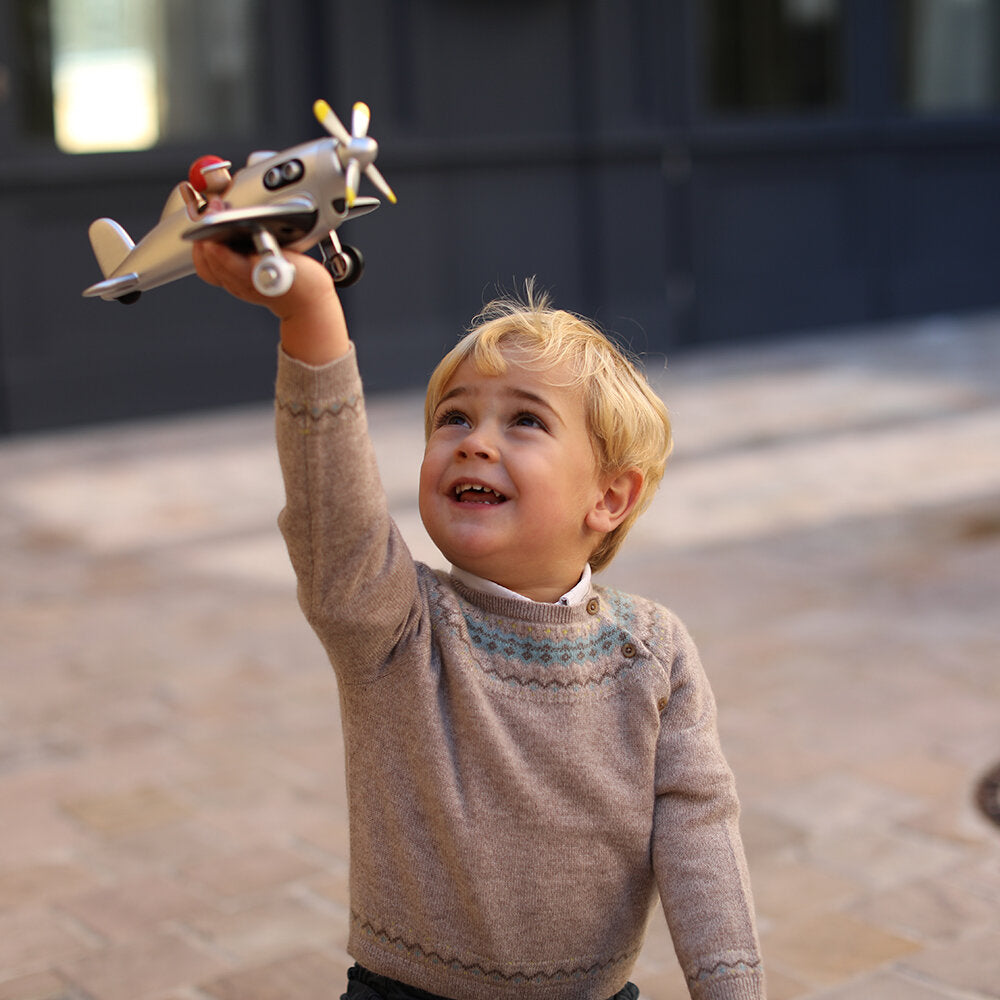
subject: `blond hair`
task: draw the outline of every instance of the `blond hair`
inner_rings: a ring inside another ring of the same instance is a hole
[[[478,315],[462,340],[439,362],[429,381],[425,403],[425,436],[432,434],[434,414],[451,378],[462,363],[469,359],[480,373],[493,376],[503,374],[509,365],[503,349],[517,349],[518,364],[534,371],[548,371],[562,366],[572,374],[567,384],[581,389],[587,423],[601,477],[610,477],[637,468],[644,478],[638,500],[621,524],[604,536],[589,560],[595,572],[609,565],[637,517],[648,507],[661,480],[672,443],[669,412],[640,371],[638,361],[608,339],[593,323],[566,311],[551,308],[548,295],[536,292],[532,281],[527,282],[524,301],[506,296],[492,301]]]

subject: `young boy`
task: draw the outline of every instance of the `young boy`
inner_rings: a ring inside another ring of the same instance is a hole
[[[650,601],[593,585],[590,571],[605,566],[660,479],[671,441],[668,415],[641,375],[587,322],[537,303],[496,305],[433,373],[426,400],[427,440],[420,476],[420,512],[428,533],[454,568],[447,574],[414,562],[390,518],[365,425],[361,383],[337,294],[324,269],[309,257],[294,256],[297,278],[286,296],[266,301],[249,282],[251,262],[218,246],[195,244],[197,273],[246,301],[268,306],[282,321],[275,419],[287,501],[279,521],[297,574],[300,605],[325,646],[337,675],[345,745],[351,845],[349,998],[488,1000],[634,1000],[638,992],[628,981],[656,895],[662,903],[692,999],[761,1000],[765,994],[733,780],[718,743],[713,698],[690,637],[672,613]]]

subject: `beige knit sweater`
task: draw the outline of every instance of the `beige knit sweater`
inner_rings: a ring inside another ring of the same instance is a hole
[[[653,903],[660,898],[691,993],[697,1000],[762,1000],[764,986],[732,776],[718,744],[713,697],[690,637],[672,613],[649,601],[598,587],[581,607],[527,603],[472,592],[413,560],[389,516],[366,429],[361,386],[353,354],[322,368],[308,368],[281,355],[277,387],[277,435],[288,501],[279,521],[298,577],[300,604],[331,658],[340,693],[350,815],[350,954],[373,971],[457,1000],[605,1000],[624,985],[638,953]]]

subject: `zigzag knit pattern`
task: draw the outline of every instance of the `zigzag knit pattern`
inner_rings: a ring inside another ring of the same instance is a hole
[[[316,423],[325,416],[339,417],[345,409],[357,412],[359,405],[362,401],[360,395],[354,394],[346,399],[322,406],[311,405],[286,399],[276,396],[275,404],[277,409],[286,411],[296,418],[305,416]]]
[[[629,639],[629,632],[634,626],[634,606],[618,599],[613,621],[602,619],[595,622],[596,628],[584,632],[563,626],[526,625],[520,622],[494,617],[483,617],[476,613],[466,614],[465,618],[472,644],[491,655],[500,655],[529,664],[553,665],[592,662],[605,658]]]
[[[703,983],[733,976],[754,974],[758,972],[761,966],[761,962],[748,963],[741,961],[734,963],[721,962],[710,969],[700,969],[696,975],[688,977],[691,982]]]
[[[490,982],[512,985],[550,985],[580,981],[625,962],[631,967],[635,960],[638,950],[615,956],[603,962],[582,966],[543,971],[523,969],[503,969],[493,966],[485,966],[479,962],[465,962],[454,956],[444,955],[437,951],[428,951],[418,944],[409,942],[402,936],[376,926],[352,911],[351,918],[354,925],[362,934],[413,959]]]
[[[649,637],[658,634],[658,622],[640,630],[636,626],[640,616],[634,598],[616,591],[601,589],[602,611],[582,626],[551,623],[534,623],[488,614],[462,601],[460,617],[441,600],[437,608],[440,623],[467,644],[478,669],[491,678],[508,686],[527,690],[581,692],[606,688],[642,662],[637,644],[637,633],[641,632],[641,640],[650,650],[656,643]]]

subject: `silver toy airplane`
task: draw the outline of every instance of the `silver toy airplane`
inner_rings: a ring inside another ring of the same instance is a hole
[[[355,248],[341,244],[335,230],[346,220],[370,213],[381,205],[378,199],[356,195],[362,172],[394,204],[397,198],[373,163],[378,153],[377,143],[367,135],[371,111],[360,101],[353,106],[351,133],[345,128],[325,100],[314,103],[314,114],[331,136],[276,152],[252,152],[244,168],[236,172],[223,195],[225,209],[207,212],[193,223],[179,185],[168,199],[158,224],[136,245],[119,223],[105,217],[90,224],[90,242],[105,279],[85,289],[82,295],[132,304],[145,291],[194,273],[190,241],[207,239],[226,243],[241,252],[261,254],[252,274],[255,288],[264,295],[277,296],[288,291],[294,278],[294,267],[281,253],[282,246],[303,252],[318,244],[323,261],[337,285],[353,284],[363,271],[363,258]]]

